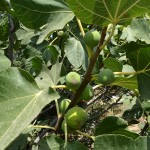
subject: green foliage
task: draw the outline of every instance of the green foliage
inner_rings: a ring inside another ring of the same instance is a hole
[[[5,54],[0,53],[0,62],[1,66],[0,64],[0,70],[4,70],[10,67],[11,65],[11,63],[9,59],[5,56],[3,55]]]
[[[66,56],[71,64],[73,65],[73,67],[77,69],[82,66],[82,67],[86,68],[84,67],[85,65],[85,61],[87,58],[86,54],[82,45],[80,41],[75,39],[76,38],[69,38],[68,40],[67,38],[67,43],[65,45],[64,49]]]
[[[0,98],[1,105],[0,106],[0,110],[4,110],[0,112],[1,128],[0,137],[0,141],[1,149],[3,149],[7,146],[27,127],[30,123],[39,113],[45,105],[46,105],[53,100],[58,97],[57,93],[52,89],[50,89],[40,90],[37,85],[33,78],[31,77],[29,73],[23,70],[15,68],[10,68],[2,72],[0,72],[0,82],[2,86],[0,88],[1,93]],[[20,122],[22,122],[22,126],[20,126]],[[8,84],[9,86],[9,93],[8,90]],[[17,78],[17,83],[16,81]]]
[[[27,149],[38,150],[57,149],[85,150],[89,149],[116,150],[124,149],[133,150],[149,150],[150,144],[150,140],[148,136],[150,133],[150,74],[150,30],[149,26],[150,18],[149,14],[150,6],[149,0],[134,0],[130,1],[112,0],[107,1],[97,0],[88,1],[86,0],[29,0],[1,0],[0,3],[0,150],[23,150]],[[63,113],[68,108],[67,114]],[[80,87],[82,91],[76,90]]]
[[[100,146],[102,148],[100,149],[107,150],[119,150],[121,148],[132,150],[140,149],[141,150],[148,150],[149,148],[149,137],[140,137],[135,140],[134,140],[131,138],[121,135],[101,135],[96,137],[94,148],[95,146],[95,150],[98,150]]]
[[[43,1],[45,2],[35,1],[31,0],[31,1],[26,0],[22,1],[15,0],[11,0],[11,2],[12,6],[15,11],[15,14],[17,17],[26,27],[34,29],[36,28],[36,29],[42,26],[43,26],[43,29],[41,33],[37,42],[38,44],[42,42],[50,33],[56,31],[54,30],[59,30],[63,28],[68,21],[73,20],[71,19],[75,16],[73,14],[67,6],[64,1],[60,0],[59,2],[55,0],[54,0],[51,2],[47,0]],[[22,16],[24,17],[21,17]]]
[[[128,125],[126,121],[121,118],[114,116],[109,116],[107,117],[106,117],[98,124],[96,128],[95,133],[96,137],[98,135],[104,134],[108,134],[114,131],[116,131],[120,129],[125,129]]]
[[[8,23],[8,18],[9,17],[5,16],[1,18],[0,19],[0,40],[3,41],[4,41],[8,39],[9,32]]]
[[[136,43],[130,43],[127,47],[128,51],[127,49],[127,56],[130,60],[132,65],[136,71],[140,71],[143,70],[143,72],[139,74],[137,74],[138,86],[139,91],[141,96],[145,99],[149,99],[150,97],[149,93],[150,91],[149,92],[150,84],[150,80],[149,75],[150,77],[150,70],[149,72],[150,67],[149,63],[150,63],[149,61],[150,57],[150,50],[149,46],[145,46],[139,45]],[[132,48],[132,52],[131,50]],[[141,62],[143,63],[140,63]]]
[[[123,68],[123,67],[122,63],[118,60],[114,58],[106,58],[103,62],[104,66],[110,69],[114,72],[121,72]]]
[[[87,32],[86,32],[84,36],[84,40],[85,44],[91,48],[93,48],[98,45],[100,38],[100,33],[97,31],[89,31]]]
[[[69,127],[70,127],[77,130],[78,129],[82,127],[87,119],[87,115],[85,111],[80,107],[74,107],[70,109],[69,109],[65,116],[66,117],[66,121]]]
[[[112,0],[111,2],[107,1],[98,0],[94,0],[87,3],[87,1],[85,0],[80,0],[80,2],[79,4],[78,0],[71,1],[73,0],[67,0],[68,3],[71,9],[74,11],[75,15],[85,23],[90,24],[95,24],[101,26],[105,26],[109,24],[109,23],[113,23],[116,22],[116,23],[120,22],[122,23],[131,19],[131,18],[139,16],[148,12],[150,5],[148,0],[142,1],[137,1],[135,0],[123,2]]]
[[[113,71],[109,69],[104,69],[101,71],[100,72],[98,76],[98,81],[103,84],[105,85],[112,84],[110,83],[114,82],[115,78]]]
[[[47,137],[46,137],[42,140],[41,141],[39,145],[40,145],[39,150],[55,149],[55,150],[59,149],[61,150],[66,149],[70,149],[74,150],[78,149],[87,150],[87,149],[84,145],[77,141],[73,142],[67,142],[67,145],[66,142],[57,136],[56,135],[52,135]]]

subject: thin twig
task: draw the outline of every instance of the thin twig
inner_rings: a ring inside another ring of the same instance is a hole
[[[44,136],[47,132],[51,131],[52,130],[47,128],[45,129],[44,129],[34,141],[34,145],[37,145],[39,142]],[[54,118],[52,122],[50,124],[51,128],[52,127],[56,124],[57,120],[57,116],[56,118]]]

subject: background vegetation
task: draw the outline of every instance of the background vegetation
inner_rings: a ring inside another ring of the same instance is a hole
[[[149,14],[150,6],[149,0],[132,0],[128,1],[114,0],[93,0],[89,1],[85,0],[12,0],[1,0],[0,3],[0,150],[50,150],[68,149],[75,150],[79,149],[110,150],[118,150],[122,149],[135,150],[150,150],[149,126],[150,122],[150,18]],[[65,113],[72,107],[77,105],[83,108],[88,116],[85,124],[73,133],[69,133],[65,128],[65,133],[61,128]],[[65,78],[68,73],[74,71],[81,75],[82,82],[78,89],[74,91],[70,90],[66,85]],[[84,40],[84,34],[89,31],[98,31],[101,35],[98,45],[93,48],[88,47]],[[115,81],[108,85],[101,84],[98,79],[99,72],[106,68],[112,70],[115,76]],[[83,100],[77,102],[85,88],[89,84],[94,88],[94,97],[88,101]],[[66,110],[60,114],[59,104],[62,100],[68,98],[71,102]]]

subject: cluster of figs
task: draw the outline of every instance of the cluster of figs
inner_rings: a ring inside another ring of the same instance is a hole
[[[87,119],[87,115],[84,109],[78,106],[74,106],[66,112],[65,117],[65,119],[62,124],[61,127],[64,132],[65,128],[65,123],[67,126],[67,132],[70,133],[71,133],[77,130],[82,127],[85,123]],[[72,71],[67,74],[65,78],[66,84],[68,89],[75,93],[82,83],[82,79],[80,75],[76,72],[74,72]],[[113,71],[109,69],[104,69],[100,71],[98,75],[98,82],[104,85],[108,85],[115,81],[115,77]],[[100,39],[100,35],[98,31],[89,31],[85,34],[84,39],[85,43],[88,47],[93,48],[98,45]],[[88,84],[80,95],[77,101],[78,102],[83,101],[81,100],[87,101],[91,100],[94,96],[94,92],[93,87],[89,84]],[[60,113],[64,113],[69,105],[71,101],[70,99],[64,99],[59,103],[59,107]]]

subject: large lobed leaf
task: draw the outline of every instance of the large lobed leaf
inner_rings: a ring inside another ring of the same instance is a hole
[[[41,139],[39,146],[40,144],[40,146],[39,150],[87,150],[87,149],[83,144],[78,141],[73,142],[69,142],[65,143],[65,141],[60,138],[59,137],[55,135],[50,135],[52,136],[48,136],[42,140]]]
[[[119,135],[99,135],[101,136],[97,136],[94,144],[94,150],[101,150],[99,149],[104,150],[149,150],[150,148],[150,138],[148,137],[139,137],[135,139],[137,140],[133,140],[132,138],[125,137],[127,136]]]
[[[67,0],[68,3],[70,7],[74,12],[76,16],[84,22],[89,24],[93,24],[102,25],[104,26],[114,22],[116,23],[120,22],[124,22],[134,17],[136,17],[145,13],[149,12],[150,5],[149,0],[129,0],[131,1],[123,0],[125,1],[119,0],[93,0],[89,1],[85,0]]]
[[[1,51],[0,53],[0,70],[4,70],[10,67],[11,65],[11,63],[9,59],[5,56],[4,55]]]
[[[0,149],[3,150],[28,126],[35,117],[39,114],[43,107],[49,103],[53,100],[58,98],[58,95],[54,90],[50,89],[46,89],[40,90],[37,85],[33,78],[25,71],[20,69],[14,68],[10,68],[8,69],[0,72]]]
[[[26,27],[34,29],[38,28],[44,25],[44,27],[41,33],[37,42],[37,44],[39,44],[52,32],[56,30],[62,29],[65,25],[68,22],[73,19],[74,16],[72,12],[63,0],[10,0],[12,6],[15,12],[15,14],[21,23],[23,23]]]
[[[67,17],[70,15],[72,15],[72,13],[67,6],[63,0],[44,0],[40,1],[42,0],[10,0],[11,3],[16,15],[22,23],[26,26],[30,28],[37,28],[49,22],[56,20],[59,18],[60,20],[58,21],[61,21],[61,18],[66,17]]]
[[[148,46],[146,47],[138,45],[134,43],[130,43],[129,45],[128,43],[127,50],[127,56],[130,60],[132,65],[136,71],[146,70],[144,71],[146,72],[138,74],[137,77],[138,83],[138,87],[141,97],[145,99],[150,99],[150,89],[149,91],[150,87],[150,48]]]

